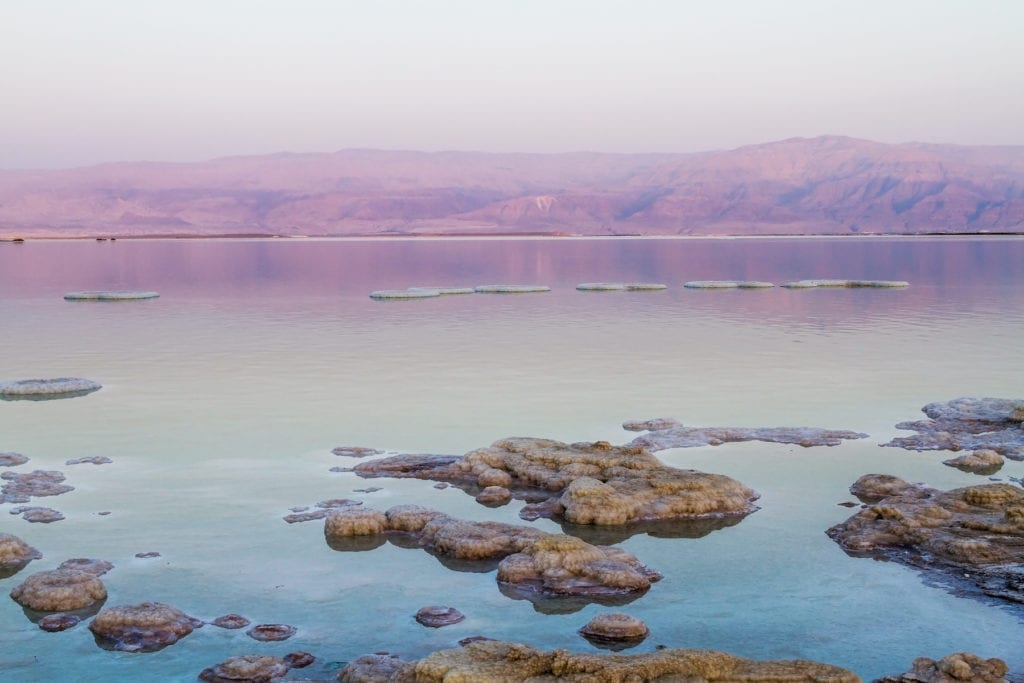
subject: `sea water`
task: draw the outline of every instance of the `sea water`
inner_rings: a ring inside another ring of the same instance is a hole
[[[631,653],[664,646],[719,649],[750,658],[806,658],[848,667],[867,679],[908,669],[914,658],[967,650],[1023,668],[1024,612],[956,594],[905,565],[848,556],[823,532],[851,515],[849,485],[863,473],[882,472],[945,489],[988,481],[940,464],[949,455],[881,448],[925,403],[965,396],[1024,397],[1024,239],[978,238],[463,240],[61,241],[0,244],[0,380],[73,376],[99,381],[104,389],[84,397],[49,401],[0,401],[0,449],[32,458],[12,471],[62,470],[75,491],[31,502],[60,509],[66,520],[32,525],[0,505],[0,530],[20,536],[45,555],[0,584],[5,594],[28,575],[77,556],[111,560],[107,605],[163,601],[204,620],[235,611],[258,623],[291,623],[299,632],[287,642],[265,643],[209,625],[158,653],[134,654],[100,650],[84,624],[63,633],[44,633],[6,596],[0,597],[0,672],[8,681],[193,681],[200,670],[235,654],[310,651],[318,661],[293,675],[331,679],[344,662],[376,650],[414,659],[473,635],[593,652],[576,631],[603,606],[544,610],[500,594],[493,572],[453,572],[427,553],[387,544],[367,552],[337,552],[325,544],[322,521],[286,524],[288,509],[330,498],[355,498],[376,509],[413,502],[466,518],[517,522],[521,502],[487,509],[456,488],[438,490],[428,481],[372,479],[330,469],[359,461],[331,454],[333,446],[368,446],[392,452],[460,454],[510,435],[624,443],[636,436],[621,429],[623,420],[671,417],[693,426],[811,426],[867,432],[867,439],[811,448],[754,442],[660,452],[666,464],[732,476],[760,493],[759,510],[738,524],[695,538],[630,537],[620,544],[666,578],[620,610],[647,621],[652,635]],[[809,278],[906,279],[908,289],[686,290],[685,281],[723,279],[784,281]],[[468,294],[409,301],[372,301],[373,289],[496,284],[547,284],[551,292],[518,295]],[[64,292],[94,289],[156,289],[159,299],[124,302],[67,302]],[[413,621],[417,608],[451,604],[468,617],[457,625],[431,630]],[[579,292],[577,282],[662,282],[664,292]],[[63,464],[83,456],[108,456],[112,465]],[[1009,461],[997,477],[1023,476],[1024,464]],[[533,525],[556,532],[558,525],[542,519]]]

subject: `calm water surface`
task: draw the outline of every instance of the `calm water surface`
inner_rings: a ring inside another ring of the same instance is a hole
[[[414,658],[477,633],[549,647],[593,650],[575,631],[603,607],[550,615],[499,593],[493,573],[453,572],[428,554],[387,544],[369,552],[335,552],[325,544],[321,522],[288,525],[281,519],[290,507],[337,497],[359,498],[376,509],[413,501],[468,518],[518,522],[519,501],[492,511],[455,489],[435,490],[431,482],[363,479],[328,469],[356,463],[329,452],[337,445],[371,446],[399,452],[461,453],[512,435],[623,443],[634,436],[619,427],[628,418],[674,417],[694,426],[815,426],[866,431],[872,437],[828,449],[750,443],[661,452],[668,464],[727,474],[762,493],[761,509],[738,524],[693,540],[633,536],[621,544],[666,577],[623,610],[648,622],[653,634],[634,653],[666,646],[720,649],[754,658],[808,658],[849,667],[866,679],[906,670],[914,658],[966,650],[1006,659],[1013,670],[1024,671],[1024,612],[956,596],[898,564],[847,557],[823,531],[850,515],[848,486],[861,474],[880,471],[945,488],[986,481],[940,464],[948,455],[878,448],[927,402],[966,396],[1024,396],[1024,239],[967,239],[261,241],[32,242],[0,245],[0,380],[72,375],[95,379],[105,388],[86,397],[46,402],[0,402],[0,451],[20,451],[32,461],[13,470],[60,469],[75,491],[32,502],[61,509],[67,520],[32,525],[0,508],[0,531],[17,534],[45,555],[0,586],[5,594],[29,574],[73,557],[99,557],[117,565],[105,578],[111,606],[159,599],[202,619],[236,611],[259,623],[290,623],[299,633],[284,643],[257,644],[242,632],[206,627],[157,654],[112,653],[97,648],[84,625],[58,635],[39,631],[12,600],[0,598],[0,670],[5,681],[193,680],[201,669],[234,654],[311,651],[319,661],[294,675],[330,678],[340,663],[379,649]],[[908,290],[696,291],[681,288],[686,280],[743,278],[778,282],[815,276],[910,280]],[[540,282],[554,291],[527,296],[471,295],[403,302],[371,302],[370,290],[421,285],[471,285]],[[65,302],[64,291],[101,288],[157,289],[158,300],[120,303]],[[418,607],[436,603],[456,605],[468,618],[451,628],[425,629],[412,619]],[[655,281],[670,285],[662,292],[577,293],[575,283],[604,280]],[[106,455],[114,464],[64,466],[65,459]],[[1024,464],[1010,462],[998,476],[1023,476]]]

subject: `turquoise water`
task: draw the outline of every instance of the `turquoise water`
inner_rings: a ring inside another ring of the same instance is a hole
[[[111,606],[159,599],[202,619],[236,611],[259,623],[292,623],[299,633],[285,643],[257,643],[242,632],[205,627],[157,654],[112,653],[97,648],[84,624],[57,635],[39,631],[11,599],[0,600],[0,670],[9,681],[193,680],[200,670],[234,654],[309,651],[319,660],[292,675],[330,678],[340,662],[381,649],[414,658],[474,634],[577,650],[593,650],[575,631],[603,608],[594,604],[569,614],[545,614],[499,593],[493,573],[452,572],[424,552],[386,545],[369,552],[338,553],[325,544],[320,521],[289,525],[281,520],[290,507],[337,497],[359,498],[372,508],[414,502],[464,517],[516,522],[521,503],[486,509],[456,489],[436,490],[430,482],[360,478],[328,470],[358,462],[329,452],[337,445],[371,446],[398,452],[462,453],[510,435],[624,443],[635,436],[619,427],[627,419],[674,417],[694,426],[816,426],[868,432],[871,438],[829,449],[751,443],[661,452],[665,463],[731,475],[761,493],[760,512],[697,540],[632,536],[621,544],[666,578],[622,610],[647,622],[653,633],[634,653],[666,646],[714,648],[754,658],[808,658],[849,667],[866,679],[906,670],[914,658],[968,650],[1024,670],[1022,612],[952,594],[899,564],[847,557],[823,532],[849,515],[847,487],[862,473],[883,472],[945,488],[986,481],[940,464],[949,455],[878,448],[926,403],[963,396],[1024,396],[1024,239],[967,239],[256,241],[139,241],[0,244],[0,380],[72,375],[100,381],[105,388],[81,399],[0,402],[0,450],[24,453],[32,461],[12,470],[60,469],[76,491],[32,502],[61,510],[68,519],[48,525],[27,523],[0,505],[0,531],[17,534],[45,555],[0,585],[6,593],[29,574],[80,556],[108,559],[116,568],[104,577]],[[681,288],[690,279],[752,279],[778,282],[817,276],[909,280],[908,290],[698,291]],[[419,286],[497,283],[549,284],[549,294],[468,295],[402,302],[372,302],[369,291]],[[158,289],[160,299],[134,302],[65,302],[67,290]],[[412,619],[418,607],[450,603],[468,616],[459,625],[427,630]],[[660,281],[670,286],[662,292],[577,293],[577,282]],[[108,455],[114,464],[64,466],[67,458]],[[1024,464],[1010,462],[997,476],[1023,476]]]

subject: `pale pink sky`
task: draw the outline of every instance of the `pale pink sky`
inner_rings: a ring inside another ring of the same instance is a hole
[[[226,155],[294,151],[328,151],[351,147],[509,151],[692,151],[829,133],[896,142],[913,140],[973,144],[1024,144],[1024,2],[1013,0],[863,0],[856,2],[821,0],[702,2],[678,0],[378,0],[371,2],[232,0],[40,0],[2,3],[0,23],[0,168],[72,166],[119,160],[197,160]]]

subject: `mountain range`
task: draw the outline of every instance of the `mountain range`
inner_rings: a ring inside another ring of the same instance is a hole
[[[368,150],[230,157],[195,163],[126,162],[63,170],[0,171],[0,237],[181,236],[248,235],[313,236],[396,235],[787,235],[1024,233],[1024,146],[964,146],[912,143],[893,145],[837,136],[792,139],[713,152],[670,154],[419,152]]]

